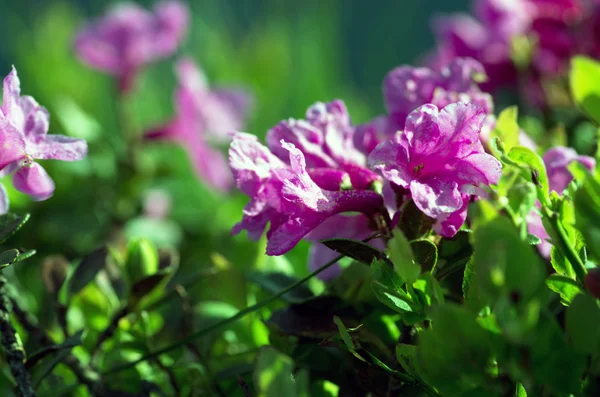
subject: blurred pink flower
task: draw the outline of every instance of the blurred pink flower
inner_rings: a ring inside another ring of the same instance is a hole
[[[0,153],[0,170],[4,174],[14,172],[13,182],[16,189],[31,196],[36,200],[46,200],[54,193],[54,183],[42,166],[33,161],[37,159],[41,160],[52,159],[67,161],[76,161],[85,157],[87,153],[87,145],[84,140],[58,135],[47,135],[49,124],[49,115],[46,109],[38,104],[33,97],[20,95],[20,82],[14,67],[3,82],[3,101],[0,110],[0,145],[3,149]],[[8,208],[8,203],[4,189],[0,190],[0,211],[6,212]]]
[[[140,68],[147,64],[169,56],[174,53],[182,41],[186,32],[189,18],[189,11],[183,3],[178,1],[169,1],[159,3],[155,6],[153,12],[148,11],[134,3],[121,3],[109,9],[106,15],[79,32],[75,41],[75,50],[80,59],[91,67],[105,72],[115,76],[119,79],[120,89],[124,92],[131,90],[134,79]]]
[[[250,95],[245,91],[233,89],[213,89],[208,87],[205,76],[197,65],[190,58],[185,58],[176,63],[176,71],[179,83],[175,96],[176,117],[166,125],[154,129],[147,134],[148,139],[166,139],[180,143],[188,152],[196,171],[200,178],[221,191],[228,191],[232,185],[232,180],[225,157],[221,152],[211,147],[210,141],[220,142],[228,138],[228,133],[242,129],[246,121],[252,100]]]
[[[562,195],[567,186],[574,179],[567,167],[571,162],[578,161],[590,170],[594,169],[596,165],[595,159],[591,157],[578,155],[572,148],[558,146],[548,150],[543,157],[548,176],[550,190]],[[550,237],[544,228],[540,215],[536,211],[532,211],[528,216],[527,222],[528,224],[528,232],[540,238],[542,242],[537,246],[540,254],[546,258],[550,257],[552,244],[546,240]],[[537,206],[541,207],[538,201]]]

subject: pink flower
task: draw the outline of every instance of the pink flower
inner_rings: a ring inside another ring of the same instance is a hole
[[[242,221],[233,227],[232,233],[236,234],[246,229],[250,238],[258,240],[270,222],[270,228],[267,234],[267,255],[282,255],[291,249],[306,235],[334,215],[346,212],[360,212],[371,215],[382,210],[383,202],[382,196],[372,191],[329,191],[321,189],[312,179],[307,171],[304,154],[292,144],[281,140],[281,146],[289,152],[289,165],[282,161],[258,141],[254,135],[236,133],[230,147],[230,165],[236,184],[241,191],[250,197],[250,201],[245,208]]]
[[[470,196],[482,194],[478,186],[496,183],[501,174],[501,165],[495,158],[484,151],[479,135],[485,115],[484,110],[473,104],[459,102],[445,106],[441,111],[433,104],[424,105],[413,111],[407,118],[403,133],[397,135],[396,139],[381,143],[369,156],[369,163],[371,167],[378,170],[391,182],[409,191],[417,207],[428,216],[437,220],[435,230],[444,237],[452,237],[463,224],[466,216],[466,209]]]
[[[146,10],[134,3],[121,3],[110,9],[106,15],[80,32],[76,38],[75,47],[77,54],[82,61],[94,68],[116,76],[119,80],[121,90],[125,92],[130,89],[136,74],[142,66],[173,54],[181,43],[187,29],[189,14],[186,6],[178,1],[167,1],[156,5],[153,13]]]
[[[0,145],[3,149],[0,153],[0,169],[4,173],[15,172],[13,182],[16,189],[31,196],[37,200],[44,200],[49,198],[53,193],[55,186],[51,178],[39,164],[34,162],[35,159],[45,160],[52,159],[67,161],[76,161],[84,158],[87,153],[87,145],[85,141],[60,135],[47,135],[49,124],[49,115],[46,109],[38,104],[31,96],[20,96],[20,82],[14,67],[3,82],[3,102],[0,111]],[[0,194],[2,196],[0,210],[6,212],[8,204],[3,188]]]
[[[484,68],[480,63],[472,59],[464,58],[455,58],[443,67],[441,71],[437,72],[428,68],[416,68],[408,66],[401,66],[390,71],[384,79],[383,88],[386,107],[388,112],[387,116],[377,118],[368,124],[360,127],[358,141],[370,152],[381,140],[393,137],[396,132],[403,129],[408,115],[419,106],[430,103],[441,108],[453,102],[472,102],[478,105],[488,114],[493,114],[493,102],[490,95],[482,92],[478,86],[478,81],[482,81],[486,77]]]
[[[380,176],[367,168],[367,155],[355,146],[355,128],[352,124],[346,108],[343,102],[339,100],[335,100],[329,103],[318,102],[308,109],[305,120],[289,119],[280,123],[267,132],[267,143],[272,152],[286,162],[289,156],[287,149],[279,144],[282,139],[293,144],[304,154],[309,172],[320,187],[330,190],[338,190],[346,177],[355,189],[368,189],[374,181],[380,180]]]
[[[571,148],[557,146],[548,150],[543,157],[548,176],[550,190],[555,191],[562,195],[567,186],[574,179],[567,167],[571,162],[578,161],[591,171],[596,167],[596,160],[592,157],[579,155]],[[543,257],[549,258],[552,245],[548,242],[549,236],[545,230],[540,216],[536,211],[532,211],[528,216],[527,220],[529,233],[539,237],[542,241],[538,246],[538,250]],[[541,206],[538,201],[537,206]]]
[[[429,65],[435,67],[455,57],[471,57],[482,63],[489,77],[489,83],[481,87],[486,91],[492,92],[499,88],[506,87],[519,88],[532,104],[539,107],[547,106],[543,81],[560,77],[566,73],[571,56],[582,53],[598,56],[596,42],[598,2],[588,2],[580,0],[480,0],[475,3],[474,16],[460,15],[438,18],[433,22],[438,39],[438,47],[434,55],[429,58]],[[518,72],[513,62],[513,40],[518,37],[527,37],[535,41],[530,65],[527,71]],[[523,78],[519,82],[518,73]]]
[[[174,120],[163,126],[150,131],[146,136],[151,139],[166,139],[180,143],[188,152],[198,175],[205,181],[222,192],[230,189],[232,181],[225,157],[218,151],[211,147],[209,140],[222,141],[230,131],[240,130],[246,120],[251,101],[250,95],[240,90],[226,89],[211,89],[207,86],[206,79],[202,72],[191,59],[186,58],[179,61],[176,66],[179,87],[175,95],[175,103],[177,114]]]

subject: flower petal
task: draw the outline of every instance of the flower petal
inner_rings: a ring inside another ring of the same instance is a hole
[[[312,168],[336,168],[337,164],[324,150],[325,138],[323,132],[305,120],[300,120],[290,119],[281,122],[267,132],[266,142],[268,146],[274,154],[283,160],[287,160],[289,153],[281,145],[282,140],[291,144],[301,150],[308,165]]]
[[[28,145],[29,154],[36,159],[51,159],[67,161],[77,161],[83,159],[87,154],[88,147],[86,141],[82,139],[68,137],[61,135],[48,135],[42,140]]]
[[[447,180],[437,177],[428,177],[419,181],[415,180],[411,181],[410,186],[410,191],[413,199],[417,207],[428,216],[435,219],[446,219],[449,215],[458,210],[463,206],[463,199],[458,189],[458,185],[456,182]]]
[[[55,188],[54,182],[41,165],[37,163],[33,163],[22,167],[14,174],[13,180],[14,187],[18,190],[33,197],[34,200],[39,201],[45,200],[51,197]]]
[[[463,198],[463,207],[460,209],[452,213],[446,218],[437,222],[434,226],[434,231],[443,237],[449,238],[453,237],[457,233],[464,223],[466,219],[467,215],[468,200],[468,196],[464,195]]]
[[[399,143],[392,141],[386,141],[378,145],[371,153],[368,159],[369,167],[380,171],[386,179],[402,187],[407,188],[411,180],[413,179],[409,168],[408,154],[405,148]]]
[[[4,169],[8,165],[23,158],[25,155],[25,140],[23,135],[11,124],[5,118],[0,118],[0,149],[0,170]]]
[[[4,186],[5,185],[0,184],[0,215],[8,213],[9,207],[9,199],[8,194]]]

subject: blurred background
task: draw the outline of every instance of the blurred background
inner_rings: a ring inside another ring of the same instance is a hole
[[[180,282],[200,272],[216,270],[207,282],[203,279],[188,290],[198,323],[207,324],[206,319],[227,317],[266,295],[246,278],[248,271],[276,271],[300,277],[307,274],[307,243],[302,243],[285,257],[264,257],[264,242],[250,242],[244,233],[232,238],[229,230],[239,219],[247,198],[236,192],[229,195],[219,194],[203,184],[193,172],[185,151],[177,145],[162,143],[141,146],[136,161],[137,172],[131,176],[121,169],[116,154],[123,150],[118,115],[121,110],[112,78],[80,64],[73,52],[74,35],[87,21],[103,14],[112,1],[0,0],[0,76],[8,75],[12,64],[18,69],[23,94],[34,96],[51,114],[50,133],[86,138],[90,150],[86,159],[77,163],[47,162],[43,164],[58,185],[52,199],[37,204],[12,188],[8,177],[2,180],[11,195],[11,212],[32,214],[31,220],[10,243],[14,246],[37,249],[39,255],[6,270],[26,307],[49,329],[56,320],[43,276],[47,255],[60,254],[72,262],[106,242],[117,244],[134,237],[147,237],[159,247],[176,248],[181,264],[173,282]],[[303,116],[307,107],[315,102],[343,98],[356,125],[384,112],[380,85],[387,71],[401,64],[414,64],[435,44],[430,22],[433,15],[468,10],[469,0],[381,0],[375,3],[364,0],[315,0],[293,1],[269,0],[204,0],[188,2],[192,17],[187,38],[176,55],[145,67],[136,87],[124,107],[131,130],[139,134],[174,117],[173,92],[177,85],[172,62],[180,55],[192,56],[204,70],[211,85],[238,86],[248,89],[256,99],[246,131],[263,138],[267,130],[283,119]],[[71,329],[102,330],[120,303],[100,286],[86,287],[67,313]],[[200,342],[201,347],[218,354],[231,353],[232,345],[257,346],[267,342],[268,333],[258,318],[249,318],[243,331]],[[157,191],[167,198],[168,216],[160,221],[148,219],[144,211],[145,201]],[[159,319],[156,330],[179,312],[172,310]],[[319,280],[312,280],[311,288],[319,288]],[[138,2],[149,7],[152,2]]]

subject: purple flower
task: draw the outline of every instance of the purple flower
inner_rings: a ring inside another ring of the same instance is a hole
[[[156,5],[152,13],[133,3],[121,3],[110,9],[106,15],[80,32],[76,38],[75,47],[77,54],[81,60],[90,66],[115,76],[119,79],[120,87],[123,92],[130,90],[136,74],[142,66],[173,54],[182,41],[186,31],[189,17],[187,7],[179,1],[167,1]]]
[[[232,181],[225,157],[218,151],[211,147],[208,140],[222,141],[229,131],[240,130],[245,122],[251,101],[250,96],[243,91],[230,89],[211,89],[207,86],[206,79],[202,72],[191,59],[186,58],[179,61],[176,66],[179,87],[175,95],[175,103],[177,114],[174,120],[163,126],[150,131],[147,135],[149,139],[166,139],[180,143],[188,152],[198,175],[212,186],[222,191],[226,191],[230,189]]]
[[[36,200],[45,200],[52,195],[55,187],[53,181],[42,167],[33,161],[37,159],[43,160],[52,159],[67,161],[76,161],[82,159],[87,153],[87,145],[85,141],[60,135],[47,135],[49,124],[49,115],[46,109],[38,104],[31,96],[20,96],[20,82],[14,67],[3,82],[3,102],[0,111],[0,145],[3,149],[0,153],[0,170],[4,173],[14,172],[13,182],[16,189],[31,196]],[[0,192],[0,211],[6,212],[8,205],[4,188]]]
[[[283,121],[267,132],[267,143],[272,152],[286,162],[289,156],[287,148],[280,145],[281,140],[291,143],[302,152],[309,169],[308,173],[315,173],[315,181],[320,187],[330,190],[338,190],[343,182],[346,174],[354,189],[369,189],[374,181],[380,180],[380,176],[368,169],[366,154],[358,149],[355,144],[355,137],[356,129],[352,124],[346,108],[343,102],[339,100],[335,100],[329,103],[318,102],[308,109],[305,120],[290,119]],[[328,184],[321,183],[322,180],[332,182]],[[322,178],[323,173],[327,173],[327,178]],[[339,178],[336,182],[335,175]]]
[[[562,195],[564,191],[573,178],[567,167],[571,162],[578,161],[591,171],[595,168],[596,162],[594,158],[587,156],[578,155],[572,148],[562,147],[554,147],[548,150],[543,157],[548,176],[550,190]],[[549,259],[552,245],[546,240],[550,237],[545,230],[540,216],[536,211],[532,211],[528,216],[527,222],[528,224],[528,232],[540,238],[543,241],[537,246],[540,254]]]
[[[433,22],[438,39],[438,47],[434,55],[430,56],[429,63],[434,68],[455,57],[471,57],[482,63],[490,79],[482,88],[489,93],[501,87],[518,87],[535,106],[542,107],[547,105],[543,82],[560,77],[567,71],[570,58],[577,53],[595,54],[596,21],[595,12],[598,8],[598,2],[587,2],[579,0],[480,0],[475,3],[474,16],[460,15],[438,18]],[[513,62],[513,50],[514,38],[526,37],[535,41],[528,70],[519,73]]]
[[[466,208],[471,195],[480,195],[481,191],[478,186],[496,183],[501,174],[501,164],[492,156],[484,152],[479,135],[485,115],[484,110],[473,104],[459,102],[445,106],[441,111],[433,104],[424,105],[413,111],[407,118],[403,133],[397,135],[396,139],[381,143],[369,156],[369,163],[371,167],[378,170],[391,182],[409,191],[417,207],[428,216],[437,220],[435,230],[444,237],[452,237],[463,224],[466,216]]]
[[[408,115],[419,106],[430,103],[440,108],[454,102],[472,102],[478,105],[488,114],[493,114],[493,102],[490,95],[482,92],[478,86],[478,82],[483,80],[486,76],[482,65],[473,59],[463,58],[456,58],[443,67],[440,73],[427,68],[416,68],[408,66],[400,66],[389,72],[384,80],[383,87],[385,102],[388,113],[387,117],[378,117],[370,123],[360,128],[358,139],[364,147],[371,149],[381,140],[390,138],[398,131],[403,129]]]
[[[306,235],[334,215],[346,212],[360,212],[371,215],[382,210],[383,202],[382,196],[372,191],[329,191],[321,189],[312,179],[307,171],[304,154],[292,144],[282,140],[281,145],[289,154],[289,166],[271,152],[268,148],[259,143],[256,137],[248,134],[236,133],[230,147],[230,165],[237,187],[244,193],[250,197],[250,201],[245,208],[242,221],[233,227],[232,233],[236,234],[247,229],[250,239],[259,239],[269,222],[270,228],[267,233],[267,255],[282,255],[291,249]]]

